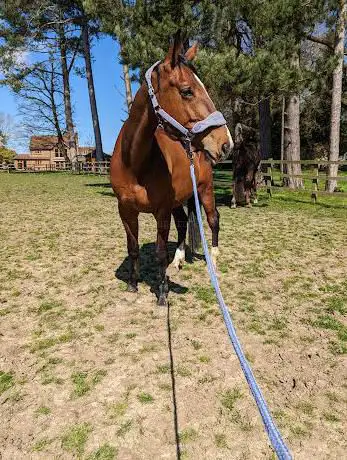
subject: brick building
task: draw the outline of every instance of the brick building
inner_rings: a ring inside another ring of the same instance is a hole
[[[58,138],[55,136],[44,135],[31,137],[29,147],[30,153],[26,154],[17,154],[14,159],[15,168],[18,169],[36,169],[34,170],[60,169],[64,168],[66,164],[75,161],[82,162],[91,161],[95,161],[95,148],[88,146],[78,146],[78,137],[76,133],[75,137],[75,141],[72,146],[67,135],[64,135],[63,139],[64,143],[64,149],[63,153],[58,147]]]

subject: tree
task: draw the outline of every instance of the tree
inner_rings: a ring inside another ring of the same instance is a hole
[[[77,151],[75,140],[69,77],[77,55],[79,42],[74,35],[74,31],[71,25],[63,16],[62,9],[58,2],[53,4],[45,0],[36,0],[29,2],[21,2],[21,9],[16,8],[16,1],[9,1],[3,6],[1,12],[4,19],[0,29],[0,36],[4,39],[0,51],[0,61],[5,69],[6,83],[18,92],[22,80],[38,69],[42,73],[42,68],[50,61],[60,59],[60,70],[56,65],[54,71],[57,78],[62,78],[64,90],[65,120],[65,130],[69,139],[69,152],[73,151],[76,158]],[[35,62],[20,66],[10,57],[22,50],[31,52],[31,56],[35,56]],[[73,161],[75,157],[69,159]]]
[[[336,26],[336,34],[334,50],[334,54],[336,58],[336,66],[333,72],[332,92],[331,111],[330,134],[330,150],[329,161],[338,161],[339,157],[340,135],[341,106],[342,98],[343,65],[344,61],[345,22],[346,21],[347,5],[346,0],[340,0],[339,3],[338,18]],[[334,179],[329,179],[329,177],[336,177],[338,172],[338,164],[330,164],[327,172],[328,178],[326,184],[326,190],[333,193],[338,182]]]
[[[11,150],[18,142],[22,135],[21,130],[15,120],[11,115],[0,112],[0,148],[6,148]]]
[[[61,156],[65,156],[65,147],[62,127],[64,122],[64,115],[63,92],[61,85],[61,79],[57,67],[59,67],[52,56],[49,62],[38,66],[19,82],[19,89],[16,90],[20,100],[19,112],[22,117],[25,130],[30,134],[42,133],[49,134],[54,134],[57,138],[58,149]]]
[[[15,151],[6,147],[1,147],[0,145],[0,163],[4,163],[9,164],[13,163],[16,153]]]
[[[87,21],[83,20],[81,26],[81,33],[85,63],[88,86],[89,95],[93,124],[94,133],[95,137],[96,157],[97,161],[103,161],[104,157],[102,145],[101,134],[98,113],[95,92],[94,82],[92,68],[90,46],[90,27]]]
[[[90,47],[91,35],[96,35],[99,29],[98,23],[85,13],[82,1],[56,0],[53,4],[48,0],[21,1],[21,6],[18,10],[15,0],[10,0],[1,9],[2,16],[5,20],[0,26],[0,38],[2,37],[5,43],[0,48],[0,61],[10,72],[10,76],[15,73],[17,82],[23,77],[47,60],[43,59],[28,68],[18,70],[11,59],[11,51],[20,47],[33,50],[37,53],[58,53],[61,65],[61,76],[63,80],[66,126],[70,141],[74,139],[69,77],[76,55],[81,52],[85,61],[86,72],[95,137],[97,160],[101,161],[103,157],[102,145],[93,78]],[[67,58],[70,53],[70,63],[67,62]],[[83,47],[78,44],[83,41]]]

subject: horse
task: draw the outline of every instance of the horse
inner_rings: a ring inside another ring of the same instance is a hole
[[[251,128],[238,123],[235,128],[235,143],[233,155],[233,186],[232,184],[233,194],[231,204],[231,208],[236,208],[237,205],[245,204],[247,207],[251,207],[251,199],[256,205],[257,201],[257,181],[256,177],[261,159],[260,151],[256,137],[256,132]]]
[[[110,166],[111,185],[118,200],[118,209],[126,233],[128,254],[130,265],[127,288],[128,292],[137,292],[139,273],[138,213],[150,213],[155,217],[157,225],[156,258],[159,267],[157,301],[158,305],[167,306],[169,287],[166,272],[168,265],[167,244],[172,214],[178,231],[178,240],[173,266],[179,269],[185,258],[185,242],[188,220],[193,236],[197,233],[196,220],[194,225],[194,207],[191,199],[193,191],[190,174],[190,161],[194,162],[200,202],[203,206],[212,235],[212,252],[215,262],[218,251],[219,214],[216,208],[213,189],[213,175],[212,166],[228,157],[233,147],[233,140],[222,115],[216,109],[205,87],[194,70],[192,62],[197,54],[197,43],[190,47],[184,55],[182,41],[177,34],[164,60],[157,63],[146,72],[146,81],[142,84],[135,97],[128,117],[121,129],[115,145]],[[188,218],[183,205],[188,199]]]

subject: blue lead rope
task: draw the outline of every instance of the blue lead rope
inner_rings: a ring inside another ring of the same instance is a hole
[[[219,285],[214,266],[211,259],[208,248],[204,232],[195,176],[194,164],[191,162],[190,171],[192,181],[197,217],[204,252],[211,281],[214,288],[230,339],[252,394],[254,398],[260,413],[266,430],[271,443],[277,455],[280,460],[291,460],[292,456],[283,440],[279,431],[273,420],[256,380],[245,356],[238,338],[229,312],[222,295]]]

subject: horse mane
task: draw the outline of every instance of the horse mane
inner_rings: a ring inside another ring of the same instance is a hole
[[[196,68],[192,62],[187,60],[185,56],[186,55],[180,54],[178,57],[178,61],[179,65],[182,64],[186,66],[191,70],[198,76],[199,76]]]

